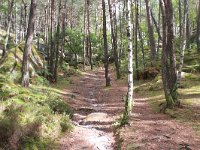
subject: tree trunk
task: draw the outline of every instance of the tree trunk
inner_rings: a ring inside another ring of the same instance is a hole
[[[114,55],[115,65],[116,71],[116,75],[117,79],[120,79],[120,69],[118,56],[117,47],[117,34],[116,36],[117,31],[115,31],[115,26],[114,28],[115,24],[114,26],[115,20],[114,22],[115,16],[114,11],[113,11],[110,0],[108,0],[109,11],[110,17],[111,31],[112,43],[112,47]]]
[[[176,63],[176,57],[174,47],[174,39],[173,20],[173,8],[171,0],[160,0],[160,3],[162,11],[163,29],[163,42],[162,61],[162,72],[163,86],[165,94],[166,102],[166,106],[163,107],[163,111],[164,110],[167,108],[171,108],[175,107],[178,103],[177,96],[177,82]]]
[[[183,26],[183,41],[181,45],[180,59],[180,63],[179,68],[177,80],[177,86],[179,86],[181,81],[181,74],[184,63],[184,56],[187,44],[187,24],[188,24],[187,22],[189,10],[188,7],[188,0],[184,0],[184,11]]]
[[[197,34],[196,38],[197,46],[197,52],[199,52],[200,54],[200,0],[199,1],[198,9],[197,22]]]
[[[133,26],[131,20],[131,4],[132,6],[131,0],[128,0],[127,6],[126,10],[127,8],[127,31],[128,47],[128,87],[127,98],[125,104],[125,110],[123,115],[123,119],[122,120],[121,125],[128,123],[128,119],[130,114],[132,110],[133,104],[133,52],[132,29]]]
[[[55,41],[54,32],[54,12],[55,14],[54,10],[55,8],[54,4],[54,0],[51,0],[51,25],[50,29],[51,27],[50,31],[51,35],[50,36],[50,43],[51,41],[50,46],[50,53],[49,53],[50,55],[48,59],[49,59],[49,66],[50,64],[49,69],[49,78],[50,82],[53,82],[54,78],[53,80],[54,72],[54,61],[55,45],[54,41],[55,43],[54,39]]]
[[[62,17],[62,42],[61,51],[60,62],[61,67],[63,63],[64,50],[65,42],[65,34],[66,30],[65,32],[66,28],[66,22],[67,8],[67,0],[65,0],[64,5],[64,10],[62,11],[65,11],[61,14],[63,14]]]
[[[110,86],[110,80],[108,75],[109,73],[109,69],[108,71],[109,67],[108,54],[107,36],[107,32],[106,23],[106,15],[105,2],[106,1],[102,0],[102,4],[103,16],[103,31],[104,47],[104,60],[105,72],[106,86]]]
[[[179,0],[179,32],[181,38],[182,36],[182,0]]]
[[[57,32],[57,46],[55,60],[56,58],[55,62],[54,73],[54,79],[56,83],[57,81],[57,73],[58,63],[59,55],[60,41],[60,19],[61,5],[61,0],[59,0],[58,17]]]
[[[12,21],[11,16],[12,18],[12,13],[14,4],[14,0],[13,0],[9,3],[8,1],[9,6],[8,9],[9,7],[8,16],[8,22],[7,20],[8,24],[6,33],[5,44],[4,42],[4,47],[2,55],[2,57],[4,57],[6,53],[8,43],[10,35],[11,21]]]
[[[88,34],[87,45],[89,53],[89,59],[91,70],[93,70],[92,55],[92,49],[91,42],[90,27],[90,10],[89,12],[90,6],[89,8],[90,4],[90,0],[87,0],[87,32]]]
[[[34,29],[35,18],[36,14],[36,0],[31,0],[31,5],[30,9],[29,22],[27,31],[27,35],[26,40],[25,47],[23,55],[22,73],[22,86],[24,87],[28,87],[29,85],[29,77],[30,79],[29,70],[30,60],[30,56],[32,45]]]
[[[88,0],[85,0],[84,13],[84,43],[83,58],[83,70],[85,70],[86,60],[86,56],[88,56],[88,51],[89,47],[88,42],[88,26],[87,28],[88,24],[88,19],[87,18],[88,14],[87,16],[88,10],[87,12],[88,6]]]
[[[153,65],[155,65],[156,53],[156,48],[155,43],[154,32],[152,20],[150,8],[149,4],[149,0],[145,0],[146,5],[147,17],[148,28],[149,38],[151,53],[151,65],[155,66]]]
[[[136,77],[138,81],[140,77],[139,76],[139,71],[138,56],[138,28],[139,22],[138,15],[139,11],[138,13],[138,6],[139,8],[138,4],[138,0],[135,0],[135,59],[136,73]]]

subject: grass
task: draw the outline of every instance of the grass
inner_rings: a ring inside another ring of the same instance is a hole
[[[18,144],[20,149],[52,149],[51,145],[55,146],[54,140],[59,137],[62,133],[72,129],[72,125],[69,118],[73,115],[71,108],[62,100],[61,95],[61,90],[64,86],[60,87],[60,83],[53,88],[50,88],[48,84],[33,85],[27,89],[23,88],[19,85],[15,84],[11,81],[7,79],[2,75],[0,75],[0,131],[0,148],[15,148]],[[60,78],[60,82],[67,80],[65,78]]]

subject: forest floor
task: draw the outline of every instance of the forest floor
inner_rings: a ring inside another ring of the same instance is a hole
[[[135,95],[135,105],[130,120],[130,124],[118,130],[114,134],[114,124],[123,112],[124,106],[124,102],[123,100],[126,94],[127,88],[126,83],[121,80],[115,81],[113,75],[111,75],[112,79],[111,82],[112,86],[108,88],[105,87],[104,74],[104,70],[97,70],[86,73],[82,76],[73,77],[70,83],[63,92],[64,99],[69,103],[74,110],[73,123],[74,121],[75,126],[73,131],[64,135],[60,140],[61,150],[78,150],[82,149],[89,150],[104,150],[121,149],[156,150],[183,149],[188,150],[193,149],[195,150],[200,149],[200,138],[189,124],[184,123],[180,123],[166,115],[154,112],[149,104],[148,100],[137,95]]]

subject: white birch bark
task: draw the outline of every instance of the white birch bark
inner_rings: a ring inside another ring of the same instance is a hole
[[[180,62],[178,74],[177,78],[177,82],[178,86],[180,86],[181,78],[182,69],[184,64],[184,56],[186,48],[187,40],[187,33],[186,31],[187,23],[188,7],[188,0],[185,0],[184,5],[185,9],[184,7],[184,16],[183,25],[184,23],[183,32],[183,40],[181,48],[180,57]]]
[[[132,39],[133,41],[132,36],[133,38],[132,34],[132,30],[131,13],[131,0],[128,0],[127,7],[127,20],[128,24],[127,29],[128,47],[128,91],[127,95],[128,105],[128,111],[131,112],[133,103],[133,44]]]

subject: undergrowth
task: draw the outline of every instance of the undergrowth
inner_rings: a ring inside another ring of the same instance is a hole
[[[72,128],[72,125],[70,121],[70,117],[74,114],[69,106],[69,105],[62,100],[60,95],[61,91],[57,89],[48,87],[48,84],[45,85],[46,80],[39,78],[36,85],[32,85],[31,87],[27,89],[23,88],[19,85],[15,84],[11,81],[7,79],[5,75],[0,75],[0,138],[0,148],[5,149],[53,149],[52,145],[55,146],[55,140],[60,136],[62,132],[66,132]],[[41,81],[43,84],[42,86]]]

